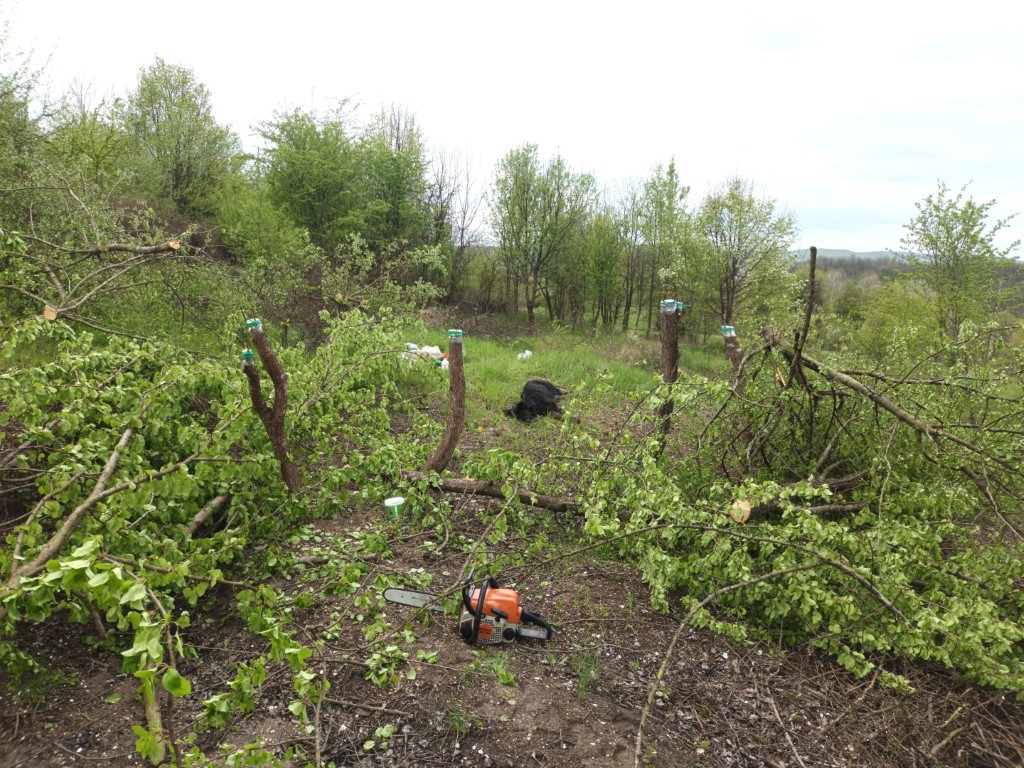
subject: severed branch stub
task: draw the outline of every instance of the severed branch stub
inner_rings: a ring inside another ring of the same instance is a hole
[[[463,331],[451,328],[448,332],[448,358],[450,385],[450,401],[444,436],[437,448],[427,461],[423,468],[423,472],[436,471],[443,471],[451,461],[464,427],[465,417],[465,394],[466,390],[463,361]]]
[[[242,351],[242,369],[247,378],[249,391],[253,407],[267,431],[274,453],[280,464],[283,479],[290,493],[297,493],[301,487],[301,478],[298,468],[289,455],[285,430],[285,416],[288,398],[287,377],[271,347],[259,319],[252,319],[245,322],[254,347],[275,388],[273,406],[268,406],[262,393],[259,372],[255,364],[251,350]]]

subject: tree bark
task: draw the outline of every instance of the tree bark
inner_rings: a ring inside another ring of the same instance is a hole
[[[283,479],[290,493],[296,493],[301,487],[301,476],[295,463],[289,456],[285,428],[285,416],[288,398],[287,377],[279,361],[276,357],[260,324],[249,329],[252,342],[274,386],[274,401],[272,407],[268,407],[262,393],[258,370],[251,360],[243,361],[243,371],[247,378],[250,396],[254,409],[267,430],[275,455],[279,462]]]
[[[678,346],[681,309],[677,306],[669,311],[662,310],[660,317],[662,376],[665,385],[671,386],[677,381],[678,375],[679,350]],[[664,444],[670,429],[670,418],[674,408],[674,402],[669,396],[660,408],[662,440],[662,444],[659,453],[664,449]]]
[[[493,481],[479,481],[468,479],[444,478],[440,484],[440,490],[447,492],[477,495],[500,499],[505,498],[501,483]],[[574,511],[579,509],[580,503],[542,494],[536,494],[528,490],[517,491],[517,497],[523,504],[557,512]],[[411,480],[418,480],[423,478],[424,474],[420,472],[404,471],[403,475]]]
[[[423,467],[424,472],[443,471],[450,463],[464,427],[465,417],[465,382],[463,360],[463,344],[461,338],[456,340],[450,337],[448,345],[448,355],[450,388],[449,407],[445,431],[442,441]]]

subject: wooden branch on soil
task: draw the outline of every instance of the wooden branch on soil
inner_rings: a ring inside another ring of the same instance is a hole
[[[447,492],[482,496],[505,500],[505,495],[500,484],[494,481],[479,481],[468,479],[442,478],[438,485],[440,490]],[[524,504],[556,512],[577,511],[580,506],[578,502],[562,499],[548,495],[534,493],[528,490],[517,491],[517,498]],[[409,480],[416,481],[424,479],[425,474],[421,472],[403,471],[402,475]]]
[[[450,389],[449,406],[445,433],[439,445],[423,467],[424,472],[441,472],[447,467],[453,456],[464,427],[465,419],[465,394],[466,390],[463,361],[463,345],[460,331],[458,336],[449,335],[448,348],[448,356]]]

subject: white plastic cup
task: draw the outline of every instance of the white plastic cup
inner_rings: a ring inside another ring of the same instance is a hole
[[[406,500],[404,497],[399,496],[395,497],[391,497],[386,499],[384,503],[390,518],[395,519],[401,518],[403,514]]]

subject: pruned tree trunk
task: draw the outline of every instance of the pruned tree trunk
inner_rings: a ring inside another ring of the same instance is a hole
[[[681,308],[678,303],[673,300],[666,300],[661,303],[660,323],[662,375],[663,381],[666,385],[671,386],[677,381],[678,375],[679,347],[678,349]],[[670,395],[660,408],[661,424],[661,430],[663,437],[662,446],[659,450],[659,454],[664,448],[664,443],[670,429],[670,418],[674,408],[674,402]]]
[[[267,405],[262,393],[259,372],[251,358],[244,359],[242,369],[247,378],[250,395],[253,407],[267,431],[274,453],[280,464],[283,480],[290,493],[297,493],[301,487],[301,478],[298,468],[289,455],[285,429],[285,417],[288,399],[287,376],[272,349],[260,322],[255,320],[248,323],[253,345],[270,377],[274,387],[274,400],[272,408]]]
[[[743,351],[737,336],[733,335],[724,337],[725,349],[726,356],[730,363],[734,374],[737,378],[736,386],[738,390],[742,387],[742,382],[738,380],[738,377],[741,370],[743,357]]]
[[[451,461],[464,427],[465,417],[465,379],[464,375],[462,331],[458,331],[456,336],[449,330],[448,347],[448,355],[450,388],[449,407],[446,424],[446,428],[442,441],[423,467],[424,472],[443,471]]]

